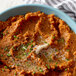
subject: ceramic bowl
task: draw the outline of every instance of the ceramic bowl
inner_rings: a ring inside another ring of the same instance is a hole
[[[76,33],[76,23],[67,15],[61,11],[57,9],[50,6],[37,4],[29,4],[25,5],[22,5],[11,8],[8,9],[2,12],[0,12],[0,19],[1,21],[5,21],[7,19],[11,16],[19,15],[24,14],[28,12],[34,12],[39,11],[43,12],[47,14],[54,14],[66,22],[75,33]]]

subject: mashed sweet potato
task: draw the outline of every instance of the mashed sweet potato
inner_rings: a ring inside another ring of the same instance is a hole
[[[24,15],[19,15],[12,17],[9,18],[5,21],[0,21],[0,76],[76,76],[76,36],[75,34],[63,20],[57,17],[53,14],[47,15],[39,11],[33,13],[31,12]]]

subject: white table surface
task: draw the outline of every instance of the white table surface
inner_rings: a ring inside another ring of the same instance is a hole
[[[1,12],[11,7],[13,7],[13,6],[22,5],[22,4],[32,4],[33,3],[33,4],[44,4],[44,5],[49,5],[55,8],[57,8],[63,11],[64,12],[69,15],[72,19],[76,21],[76,6],[75,6],[76,5],[76,0],[0,0],[0,14]],[[72,6],[70,6],[70,3],[72,4]],[[69,6],[67,7],[67,5]],[[59,7],[61,7],[61,9]],[[68,12],[69,10],[70,12]],[[64,7],[62,8],[62,7]],[[60,1],[60,2],[59,2]],[[64,5],[65,4],[65,5]],[[74,6],[73,5],[74,5]],[[68,8],[69,7],[69,8]]]
[[[0,0],[0,12],[1,12],[11,7],[24,4],[29,4],[33,3],[36,4],[34,3],[41,4],[45,4],[45,0]]]

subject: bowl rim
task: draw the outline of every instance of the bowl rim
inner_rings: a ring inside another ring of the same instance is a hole
[[[52,9],[54,11],[61,13],[65,18],[66,16],[68,20],[72,21],[73,24],[76,28],[75,24],[76,26],[76,22],[69,16],[64,12],[58,9],[48,5],[38,4],[21,4],[23,5],[19,5],[11,7],[1,12],[0,11],[0,16],[5,13],[9,11],[17,8],[27,6],[25,7],[29,6],[32,7],[30,6],[39,7],[50,9]],[[76,34],[76,30],[72,30],[75,32]],[[75,28],[74,27],[74,29],[75,29]]]
[[[1,12],[0,13],[1,16],[2,14],[8,12],[9,10],[13,10],[12,9],[21,7],[26,6],[37,6],[46,8],[53,9],[60,12],[61,13],[69,18],[74,22],[76,23],[73,19],[64,12],[58,9],[48,5],[38,4],[21,4],[23,5],[19,5],[8,8],[5,10]]]

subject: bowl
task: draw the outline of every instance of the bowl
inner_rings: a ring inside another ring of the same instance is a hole
[[[57,9],[50,6],[37,4],[29,4],[25,5],[22,5],[11,8],[8,9],[2,12],[0,12],[0,19],[1,21],[5,21],[7,19],[11,16],[19,15],[24,14],[28,12],[34,12],[39,11],[43,12],[47,14],[54,14],[66,22],[72,30],[76,33],[76,23],[67,15],[61,11]]]

